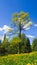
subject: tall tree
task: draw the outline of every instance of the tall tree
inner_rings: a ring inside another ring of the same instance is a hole
[[[6,34],[4,34],[4,38],[2,43],[1,46],[1,54],[6,54],[7,53],[7,49],[9,42],[7,38],[6,39]]]
[[[37,51],[37,38],[35,38],[32,43],[32,49],[33,51]]]
[[[18,33],[19,34],[19,38],[21,38],[21,35],[22,31],[29,27],[29,26],[33,24],[30,22],[30,19],[28,13],[22,12],[19,13],[14,13],[13,16],[12,21],[13,19],[12,24],[13,29],[14,28],[12,32],[13,34],[17,34]],[[21,49],[20,51],[21,46],[19,42],[18,48],[18,52],[21,53]]]
[[[32,51],[29,38],[26,38],[25,48],[25,52],[28,53]]]

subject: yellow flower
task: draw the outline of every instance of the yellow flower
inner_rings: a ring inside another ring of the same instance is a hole
[[[34,65],[33,62],[32,65]]]
[[[31,65],[29,62],[27,65]]]

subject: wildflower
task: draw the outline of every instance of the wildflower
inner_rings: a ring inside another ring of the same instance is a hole
[[[27,65],[31,65],[29,62]]]

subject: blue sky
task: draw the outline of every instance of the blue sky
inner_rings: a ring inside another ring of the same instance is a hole
[[[29,15],[33,23],[36,24],[35,26],[34,25],[32,27],[31,26],[29,30],[25,31],[25,34],[30,36],[28,36],[31,42],[32,42],[33,39],[33,37],[37,37],[37,0],[0,0],[0,27],[3,27],[4,25],[10,26],[12,20],[12,14],[16,12],[20,12],[20,11],[29,12]],[[3,31],[0,31],[0,36],[4,34]],[[31,37],[30,37],[31,36]]]

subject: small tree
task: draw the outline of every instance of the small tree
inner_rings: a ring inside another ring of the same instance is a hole
[[[35,38],[32,43],[32,49],[33,51],[37,51],[37,38]]]
[[[1,45],[1,54],[3,55],[4,53],[4,56],[7,52],[7,48],[8,44],[9,43],[7,38],[6,37],[6,33],[4,36],[4,39]]]
[[[18,53],[18,44],[21,43],[21,39],[17,37],[13,37],[10,41],[10,53],[14,53],[12,54]]]

